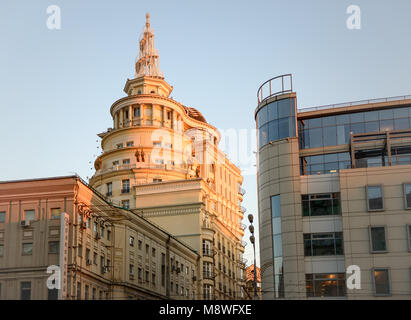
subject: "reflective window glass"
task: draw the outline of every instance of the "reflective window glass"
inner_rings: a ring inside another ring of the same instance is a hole
[[[337,131],[335,126],[331,126],[329,127],[324,127],[323,130],[323,139],[324,146],[332,146],[337,144]]]
[[[392,131],[394,127],[394,123],[392,119],[390,120],[381,120],[380,123],[380,130],[383,131]]]
[[[323,146],[323,135],[322,128],[316,128],[310,130],[310,148],[320,147]]]
[[[379,113],[379,119],[382,120],[389,119],[393,119],[393,110],[391,109],[387,109],[385,110],[380,110]]]
[[[279,118],[283,118],[292,116],[292,113],[290,99],[286,99],[278,101],[278,116]]]
[[[272,102],[274,103],[270,103],[267,107],[268,109],[268,121],[274,120],[278,119],[278,113],[277,106],[277,102]]]

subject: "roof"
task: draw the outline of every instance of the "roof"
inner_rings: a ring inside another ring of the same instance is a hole
[[[246,268],[246,281],[254,281],[254,264]],[[256,267],[257,273],[257,282],[261,282],[261,272],[259,267]]]
[[[202,122],[207,123],[207,122],[202,114],[197,109],[190,107],[183,106],[188,116],[194,119]]]

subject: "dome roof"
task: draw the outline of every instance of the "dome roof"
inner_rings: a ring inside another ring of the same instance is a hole
[[[197,109],[190,107],[188,107],[184,106],[186,112],[188,116],[192,118],[202,122],[207,123],[207,122],[204,117]]]

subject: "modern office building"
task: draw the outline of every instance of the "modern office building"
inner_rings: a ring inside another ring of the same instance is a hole
[[[241,223],[245,209],[240,205],[245,191],[241,187],[242,179],[241,172],[218,147],[221,138],[218,130],[207,121],[196,108],[185,106],[171,98],[172,86],[168,84],[159,68],[159,55],[154,45],[154,36],[148,16],[139,44],[139,54],[135,66],[135,78],[127,80],[124,89],[127,96],[114,102],[110,109],[114,127],[100,134],[102,151],[95,162],[96,172],[90,181],[91,185],[111,201],[143,216],[163,228],[201,253],[200,265],[202,270],[201,276],[197,280],[202,290],[201,297],[205,299],[217,298],[222,299],[245,298],[243,289],[245,282],[243,253],[245,244],[242,240],[244,231]]]
[[[303,299],[307,298],[360,299],[411,299],[411,96],[369,100],[298,110],[296,93],[292,90],[292,75],[284,75],[265,82],[258,90],[258,106],[254,114],[258,130],[258,187],[261,267],[263,299]],[[347,289],[346,280],[350,275],[346,273],[348,266],[359,266],[361,279],[360,289]]]
[[[36,299],[102,299],[106,300],[129,299],[198,299],[199,254],[185,244],[140,216],[128,210],[118,208],[107,202],[105,198],[76,176],[0,182],[0,299],[25,300]],[[61,291],[47,286],[48,278],[56,274],[55,266],[60,267]]]

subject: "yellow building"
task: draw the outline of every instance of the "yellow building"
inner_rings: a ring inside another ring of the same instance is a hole
[[[197,286],[199,254],[185,244],[140,216],[121,208],[114,207],[101,195],[76,176],[0,182],[0,299],[42,300],[47,299],[102,299],[107,300],[130,299],[195,299],[198,295]],[[54,273],[46,273],[51,266],[60,267],[61,290],[49,287],[47,281]],[[168,285],[172,271],[176,266],[172,261],[178,262],[179,274],[176,282],[177,292],[171,292]]]
[[[245,297],[243,292],[244,280],[244,243],[242,239],[244,231],[241,223],[245,209],[240,206],[244,192],[241,188],[242,178],[240,170],[230,162],[218,146],[221,137],[219,131],[205,120],[204,116],[194,108],[185,106],[170,97],[173,87],[166,82],[159,68],[157,51],[154,46],[154,36],[147,14],[147,21],[139,42],[140,53],[135,66],[135,78],[127,80],[124,89],[127,96],[114,102],[110,109],[114,127],[100,134],[102,151],[95,162],[96,172],[90,180],[90,184],[114,203],[140,214],[163,228],[201,253],[200,267],[202,271],[197,285],[201,291],[200,298],[208,299],[212,298],[225,299]],[[175,273],[170,280],[170,289],[175,286],[177,276]]]

